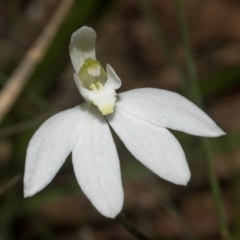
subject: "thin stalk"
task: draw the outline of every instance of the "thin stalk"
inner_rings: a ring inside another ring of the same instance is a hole
[[[190,88],[190,92],[192,99],[198,106],[202,107],[203,105],[201,95],[199,88],[198,78],[194,59],[191,47],[190,39],[189,37],[186,19],[184,12],[183,6],[181,0],[174,0],[176,8],[180,29],[182,39],[184,50],[186,54],[186,63],[189,77],[188,81],[189,81]]]
[[[150,3],[149,0],[140,0],[139,2],[141,10],[145,19],[145,20],[149,25],[153,31],[155,37],[157,41],[157,43],[161,43],[160,44],[161,49],[164,51],[165,58],[170,65],[176,65],[176,63],[172,53],[173,52],[171,47],[163,30],[160,24],[157,24],[158,20],[151,9]]]
[[[164,56],[168,64],[179,71],[181,78],[184,73],[180,65],[173,55],[174,54],[174,50],[170,43],[169,42],[167,37],[162,26],[157,17],[154,13],[151,7],[150,2],[149,0],[140,0],[139,2],[139,6],[143,14],[145,20],[151,29],[153,33],[157,43],[162,50],[164,54]]]
[[[121,225],[132,235],[137,239],[142,240],[153,240],[149,238],[144,235],[140,232],[139,232],[137,228],[136,228],[125,218],[124,214],[119,214],[116,218]]]
[[[174,0],[175,5],[178,18],[183,45],[186,55],[186,61],[189,77],[189,81],[190,89],[193,101],[198,105],[202,107],[202,100],[199,88],[198,79],[194,58],[192,50],[187,26],[187,23],[182,2],[182,0]],[[207,171],[215,204],[218,220],[220,228],[220,232],[222,239],[226,240],[230,239],[226,217],[225,216],[223,203],[220,188],[217,177],[215,172],[213,163],[211,158],[212,154],[211,146],[209,141],[203,138],[202,145],[204,150],[206,167],[207,167]]]
[[[153,191],[154,194],[158,200],[158,201],[164,208],[179,226],[181,227],[182,231],[182,239],[187,240],[196,240],[198,239],[191,231],[183,218],[180,213],[176,206],[169,196],[163,191],[163,189],[160,190],[159,186],[155,180],[155,178],[148,178],[146,179],[148,180],[144,181],[145,189],[146,187],[149,191]]]

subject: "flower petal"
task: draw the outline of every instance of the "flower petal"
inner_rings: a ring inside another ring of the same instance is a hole
[[[151,124],[148,122],[138,118],[119,109],[116,109],[114,114],[107,116],[109,123],[128,149],[135,157],[137,159],[156,174],[164,179],[174,183],[179,184],[186,185],[190,178],[190,173],[186,159],[182,148],[179,143],[176,139],[167,129]]]
[[[89,109],[89,103],[84,103],[84,104],[68,110],[59,113],[53,116],[43,123],[35,133],[30,142],[27,151],[24,180],[24,194],[26,198],[33,195],[44,188],[53,178],[58,171],[73,148],[79,136],[80,132],[83,128],[88,114],[87,113]]]
[[[74,170],[79,184],[86,195],[101,214],[108,217],[113,218],[121,211],[123,203],[123,193],[121,180],[119,160],[114,142],[108,125],[106,121],[95,106],[93,106],[90,113],[83,130],[75,146],[72,154]]]
[[[96,33],[92,28],[84,26],[73,33],[71,39],[70,45],[69,47],[70,51],[70,55],[74,69],[78,75],[80,69],[84,62],[86,58],[91,58],[95,59],[95,51]]]
[[[194,104],[185,98],[178,94],[170,91],[148,88],[144,88],[142,89],[137,89],[122,93],[119,94],[119,100],[116,102],[115,107],[146,121],[155,125],[185,132],[194,135],[210,137],[215,137],[220,136],[225,134],[215,123],[212,119],[199,108]]]
[[[112,67],[111,67],[108,63],[106,67],[107,75],[107,80],[104,86],[106,88],[116,89],[120,88],[122,83],[120,79]]]

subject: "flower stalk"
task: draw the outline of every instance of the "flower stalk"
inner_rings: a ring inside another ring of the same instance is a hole
[[[184,11],[182,0],[174,0],[175,5],[178,18],[183,45],[186,55],[186,61],[189,78],[188,78],[191,94],[192,99],[198,106],[202,107],[203,104],[201,94],[199,88],[198,78],[195,63],[190,41],[187,25],[186,17]],[[212,158],[212,151],[210,143],[207,139],[202,139],[202,146],[204,150],[205,158],[205,162],[207,170],[209,180],[214,200],[219,224],[220,228],[220,234],[223,240],[229,240],[230,238],[229,234],[227,221],[225,216],[223,203],[219,183],[215,172],[213,163]]]
[[[140,232],[139,232],[137,228],[136,228],[127,220],[123,214],[119,214],[116,218],[121,225],[132,235],[136,238],[140,240],[153,240],[144,235]]]

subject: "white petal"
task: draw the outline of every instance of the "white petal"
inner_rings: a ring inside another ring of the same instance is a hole
[[[178,184],[186,185],[190,178],[190,173],[187,162],[186,163],[185,155],[179,143],[173,135],[166,129],[149,123],[123,111],[116,109],[114,114],[107,116],[108,121],[114,130],[118,135],[130,152],[141,162],[147,167],[159,176],[168,181]]]
[[[113,87],[114,84],[111,84],[111,82],[108,86],[107,83],[101,88],[97,90],[89,90],[85,88],[81,85],[80,80],[77,74],[75,72],[74,77],[74,79],[76,84],[79,91],[82,96],[86,101],[91,102],[96,106],[97,106],[103,115],[105,115],[110,114],[114,112],[114,108],[116,99],[116,93],[114,88]]]
[[[116,89],[120,88],[122,83],[120,79],[112,67],[111,67],[108,63],[106,67],[107,75],[107,80],[104,86],[106,88]]]
[[[121,180],[119,160],[114,142],[108,125],[106,121],[95,106],[93,106],[90,114],[83,130],[76,144],[72,154],[74,170],[78,181],[83,191],[100,213],[108,217],[113,218],[121,211],[123,203],[123,193]]]
[[[118,94],[118,100],[115,105],[115,107],[155,125],[170,128],[176,130],[182,131],[194,135],[212,137],[220,136],[225,134],[215,123],[212,119],[199,108],[194,104],[185,98],[178,94],[170,91],[148,88],[144,88],[142,89],[137,89],[122,93]]]
[[[92,28],[84,26],[73,33],[71,39],[70,45],[69,47],[70,51],[70,55],[72,62],[74,68],[77,74],[78,74],[81,67],[84,62],[86,58],[91,58],[95,59],[95,51],[96,33]]]
[[[84,127],[85,122],[87,118],[87,114],[89,109],[89,103],[84,103],[84,104],[68,110],[59,113],[53,116],[43,123],[35,133],[30,142],[27,151],[24,180],[24,193],[25,197],[31,196],[44,188],[53,178],[58,171],[73,148],[79,136],[80,132]]]

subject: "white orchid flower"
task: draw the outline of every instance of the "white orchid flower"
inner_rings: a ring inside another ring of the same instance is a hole
[[[109,124],[117,134],[134,157],[160,177],[175,184],[186,185],[190,178],[190,171],[182,148],[176,139],[167,128],[185,132],[194,135],[210,137],[216,137],[225,134],[204,112],[191,102],[178,94],[169,91],[149,88],[131,90],[117,95],[115,91],[121,86],[121,81],[111,66],[107,65],[105,71],[95,56],[95,49],[96,33],[92,28],[82,27],[72,35],[70,47],[70,55],[75,71],[74,78],[78,89],[86,102],[74,108],[58,113],[42,124],[30,141],[27,152],[24,181],[24,197],[32,196],[49,184],[64,162],[68,155],[72,152],[73,167],[79,184],[86,195],[99,212],[105,216],[113,218],[121,211],[123,203],[123,193],[118,154],[110,131]]]

